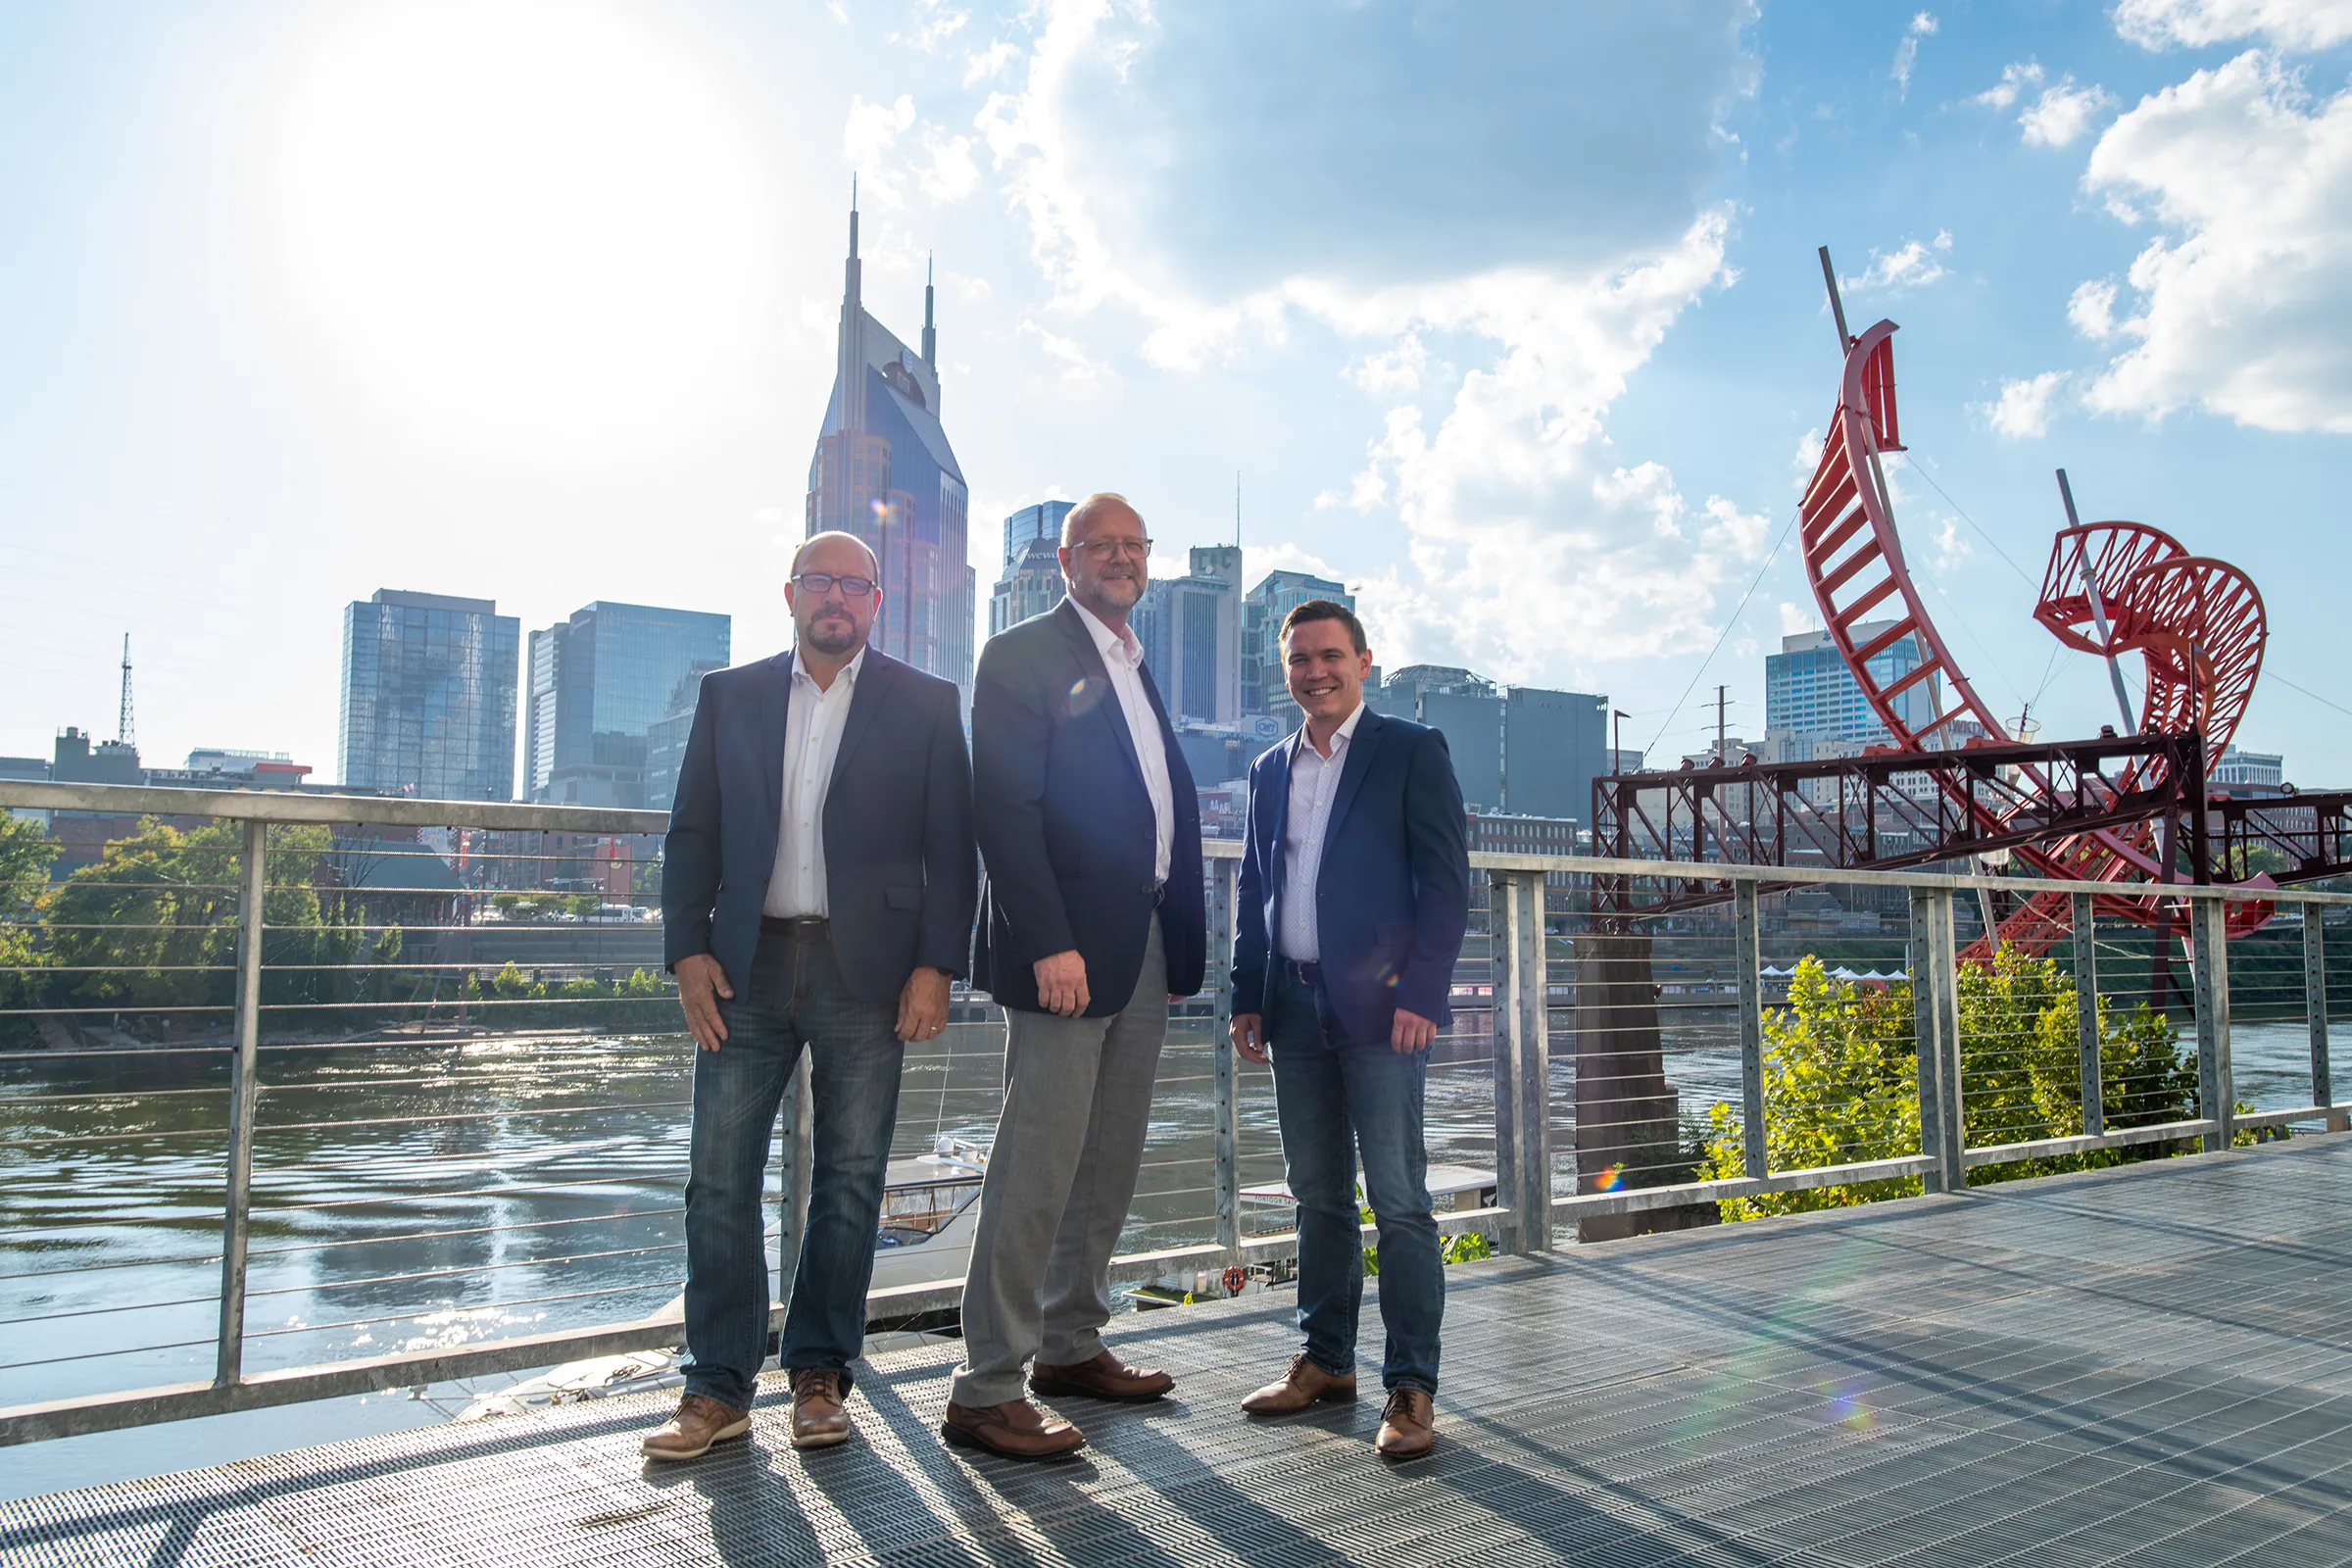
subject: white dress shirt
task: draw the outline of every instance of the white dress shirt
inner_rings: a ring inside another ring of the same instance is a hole
[[[1283,843],[1283,881],[1281,887],[1279,956],[1299,962],[1320,962],[1317,904],[1317,886],[1326,831],[1352,736],[1365,710],[1361,701],[1333,735],[1329,758],[1322,757],[1309,740],[1304,726],[1296,736],[1290,760],[1288,797]]]
[[[765,915],[785,918],[829,916],[829,906],[822,813],[864,652],[862,647],[822,690],[795,655],[782,769],[781,808],[777,850],[763,905]]]
[[[1139,760],[1156,824],[1154,882],[1164,884],[1169,876],[1174,839],[1174,801],[1159,724],[1144,686],[1142,646],[1132,630],[1124,626],[1115,632],[1075,599],[1069,601],[1091,635],[1108,672]]]

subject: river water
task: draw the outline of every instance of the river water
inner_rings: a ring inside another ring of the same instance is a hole
[[[268,1049],[263,1054],[245,1367],[253,1371],[645,1317],[674,1298],[683,1270],[680,1206],[691,1067],[682,1037],[485,1039],[463,1044]],[[0,1060],[0,1405],[211,1377],[214,1365],[227,1073],[224,1054],[209,1052]],[[0,1450],[0,1495],[23,1495],[443,1420],[474,1391],[442,1385],[423,1394],[373,1395]],[[1213,1238],[1213,1061],[1207,1020],[1181,1020],[1171,1035],[1126,1251]],[[940,1136],[987,1139],[1002,1092],[1002,1025],[960,1024],[907,1060],[896,1152],[921,1153]],[[1432,1069],[1428,1134],[1433,1162],[1493,1169],[1492,1067],[1476,1041],[1452,1041]],[[1667,1020],[1668,1070],[1688,1118],[1738,1093],[1739,1063],[1728,1015]],[[2300,1023],[2240,1026],[2234,1039],[2240,1097],[2263,1108],[2309,1102],[2307,1039]],[[1242,1182],[1281,1179],[1271,1088],[1265,1069],[1244,1071]]]

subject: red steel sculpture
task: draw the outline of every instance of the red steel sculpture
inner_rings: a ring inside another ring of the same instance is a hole
[[[1799,529],[1805,569],[1831,638],[1899,754],[2009,741],[2007,729],[1967,679],[1930,616],[1905,564],[1884,471],[1883,453],[1901,451],[1891,349],[1895,323],[1885,319],[1850,339],[1832,287],[1839,333],[1846,346],[1840,393],[1821,458],[1800,507]],[[2192,555],[2163,531],[2132,521],[2068,526],[2055,539],[2034,618],[2068,646],[2110,660],[2136,652],[2146,668],[2138,731],[2202,737],[2201,775],[2220,758],[2249,703],[2268,638],[2260,596],[2242,572],[2221,561]],[[2020,844],[2014,853],[2044,877],[2120,886],[2097,908],[2162,929],[2170,926],[2169,902],[2149,893],[2123,894],[2121,885],[2181,882],[2168,820],[2163,827],[2145,820]],[[1998,940],[2031,955],[2044,953],[2072,930],[2070,897],[2046,892],[2027,900],[1998,923]],[[1999,806],[1968,790],[1949,770],[1936,775],[1940,786],[1987,837],[2003,831]],[[2154,756],[2100,786],[2122,797],[2158,781],[2168,762]],[[1906,638],[1915,638],[1922,659],[1907,670],[1874,668],[1872,662]],[[2230,911],[2233,934],[2252,929],[2270,917],[2268,905],[2234,904]],[[1951,698],[1921,721],[1914,688],[1936,694],[1938,676]],[[2206,798],[2202,776],[2177,781],[2195,802]],[[1992,945],[1981,939],[1962,956],[1989,962]],[[1892,622],[1859,640],[1861,624],[1875,615]],[[2259,875],[2246,885],[2276,885]]]

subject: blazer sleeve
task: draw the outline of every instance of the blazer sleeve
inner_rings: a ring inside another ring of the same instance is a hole
[[[1269,956],[1269,934],[1266,928],[1264,890],[1267,879],[1259,849],[1259,794],[1257,772],[1253,767],[1244,822],[1245,848],[1240,867],[1232,915],[1234,931],[1231,970],[1233,993],[1232,1013],[1258,1012],[1264,1005],[1266,969]]]
[[[971,932],[978,895],[978,875],[972,814],[972,777],[955,690],[942,691],[929,750],[923,850],[925,890],[916,963],[961,977],[968,972]]]
[[[1040,681],[997,644],[983,653],[975,680],[973,707],[973,813],[978,845],[986,863],[993,906],[1004,919],[1012,952],[992,955],[992,964],[1026,963],[1078,947],[1049,853],[1045,827],[1045,801],[1051,741],[1050,718]]]
[[[708,675],[701,686],[673,800],[673,808],[663,847],[661,904],[664,919],[664,967],[672,971],[683,956],[710,954],[712,917],[721,869],[719,792],[715,759],[713,692]]]
[[[1464,803],[1443,734],[1433,729],[1423,736],[1410,760],[1405,799],[1407,851],[1415,897],[1413,955],[1400,977],[1395,996],[1396,1005],[1442,1022],[1447,1017],[1453,972],[1467,929],[1469,869]]]

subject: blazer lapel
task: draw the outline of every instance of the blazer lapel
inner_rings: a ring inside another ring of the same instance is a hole
[[[1088,626],[1074,605],[1066,600],[1057,612],[1066,637],[1070,640],[1083,670],[1085,683],[1101,694],[1094,706],[1094,710],[1112,730],[1118,747],[1139,785],[1145,783],[1141,762],[1121,705],[1106,666]],[[1147,692],[1151,690],[1148,671],[1144,671]]]
[[[1266,869],[1266,884],[1269,890],[1269,937],[1278,943],[1281,928],[1280,913],[1286,889],[1284,848],[1287,825],[1290,771],[1299,732],[1293,732],[1277,753],[1266,782],[1273,795],[1273,808],[1266,818],[1268,825],[1265,841],[1259,846],[1260,862]]]
[[[864,656],[853,693],[828,788],[827,803],[831,802],[855,751],[872,728],[878,711],[887,699],[887,688],[895,673],[895,662],[869,649]]]
[[[766,804],[765,819],[771,832],[779,827],[781,816],[782,766],[787,735],[788,710],[793,681],[793,656],[789,652],[771,658],[762,683],[760,710],[760,738],[764,796]]]
[[[1324,833],[1324,842],[1327,847],[1342,824],[1363,780],[1386,727],[1385,719],[1366,708],[1349,742],[1347,757]]]

